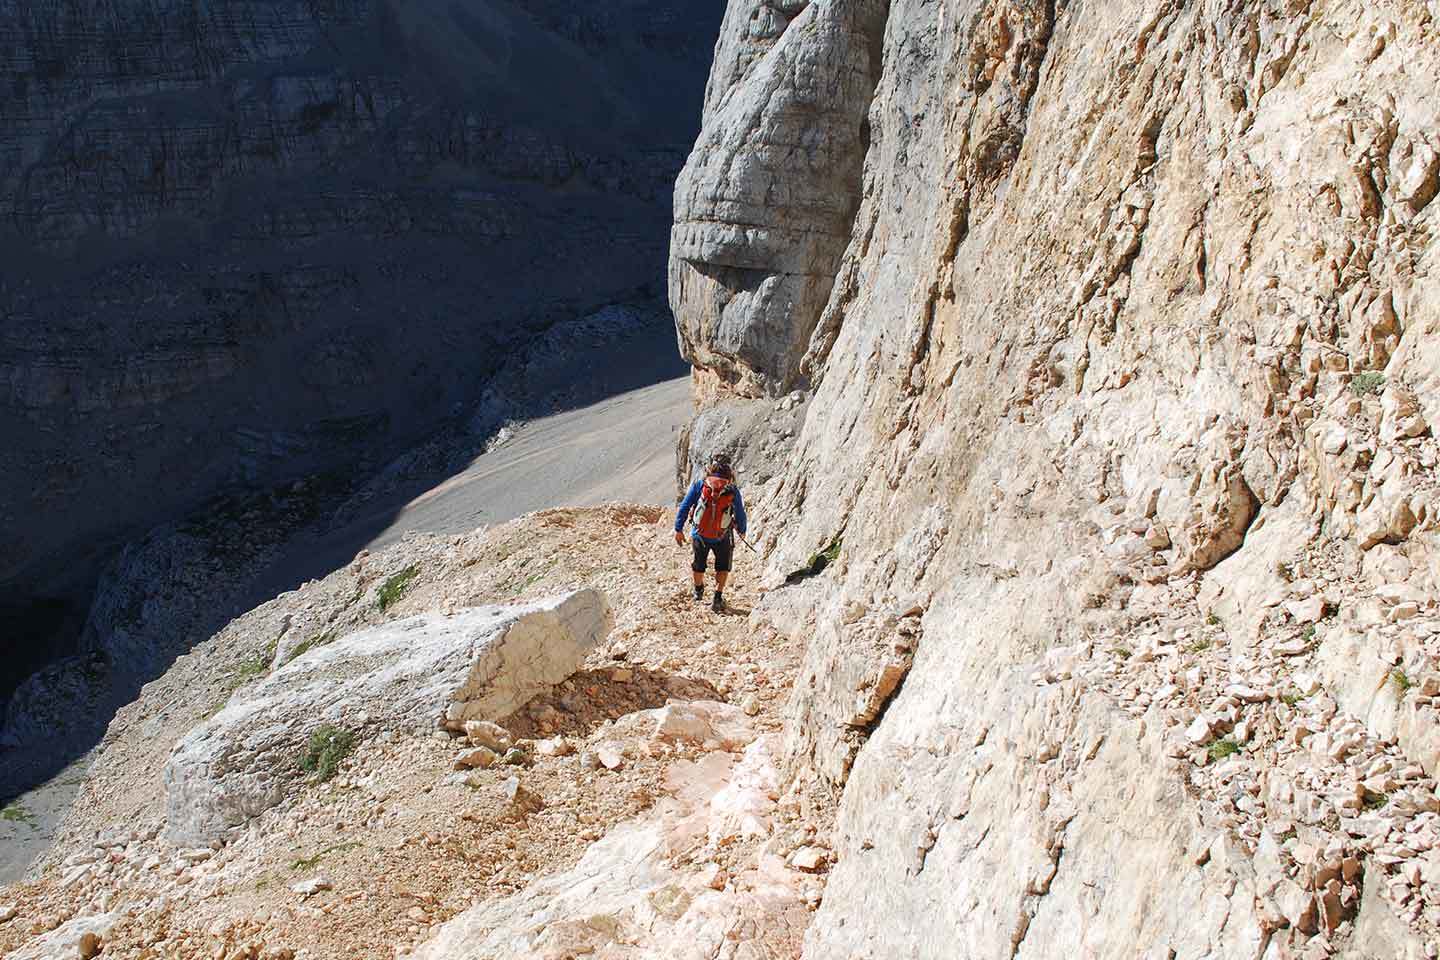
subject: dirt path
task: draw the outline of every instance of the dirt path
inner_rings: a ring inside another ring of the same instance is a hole
[[[115,740],[82,791],[82,816],[58,851],[96,858],[88,873],[78,861],[49,872],[41,881],[0,891],[0,917],[13,902],[16,916],[0,926],[0,952],[18,947],[66,921],[104,909],[117,918],[105,938],[105,957],[280,957],[304,947],[309,958],[390,958],[431,938],[442,922],[474,906],[518,893],[539,878],[571,868],[610,829],[674,797],[674,764],[738,764],[743,747],[657,740],[649,713],[673,700],[720,700],[758,735],[779,730],[785,696],[799,665],[801,650],[747,616],[759,598],[749,558],[739,558],[729,614],[716,614],[690,600],[684,551],[670,541],[668,508],[616,506],[545,511],[478,534],[410,539],[244,617],[181,662],[118,720]],[[232,685],[233,668],[266,646],[276,617],[304,613],[348,625],[449,607],[545,596],[584,585],[602,588],[616,609],[616,629],[573,679],[504,722],[517,737],[534,739],[531,763],[456,774],[452,768],[462,742],[425,737],[364,742],[330,785],[297,785],[297,792],[222,851],[194,859],[155,836],[164,815],[164,795],[157,782],[168,742],[210,708],[211,690]],[[732,893],[745,896],[745,873],[763,842],[784,854],[814,835],[794,832],[795,815],[773,807],[766,832],[675,849],[674,869],[735,877]],[[356,603],[357,585],[413,564],[421,571],[404,599],[382,615]],[[518,775],[545,807],[517,822],[502,801],[505,779]],[[320,875],[328,889],[298,898],[290,888]],[[555,755],[537,747],[544,738],[564,737],[569,748]],[[109,843],[74,842],[98,830],[114,836]],[[794,873],[796,891],[810,881]],[[264,950],[231,952],[252,943]]]

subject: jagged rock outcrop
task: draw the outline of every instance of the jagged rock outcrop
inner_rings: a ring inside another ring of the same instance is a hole
[[[23,607],[40,597],[75,601],[72,627],[84,621],[84,592],[121,541],[184,514],[221,489],[271,486],[335,470],[350,474],[378,466],[475,401],[511,354],[548,328],[610,303],[659,303],[671,186],[693,135],[720,5],[697,0],[446,4],[353,0],[309,6],[228,0],[196,6],[166,0],[68,4],[0,1],[0,57],[6,92],[0,106],[0,418],[0,510],[9,547],[0,562],[7,603]],[[19,632],[27,645],[48,641],[49,622]]]
[[[166,767],[167,835],[175,843],[206,844],[285,799],[287,784],[302,773],[299,762],[314,731],[329,723],[349,737],[368,730],[425,733],[437,730],[464,731],[464,722],[503,718],[575,672],[589,651],[607,636],[614,620],[603,594],[587,589],[559,598],[516,607],[495,606],[419,616],[367,629],[299,652],[262,681],[239,691],[224,708],[178,743]]]
[[[800,380],[799,362],[830,289],[858,202],[861,166],[869,135],[866,111],[880,70],[879,43],[886,6],[883,0],[837,3],[754,1],[730,4],[707,94],[704,130],[676,186],[670,275],[671,302],[678,318],[682,354],[742,394],[784,393]]]
[[[806,956],[1295,956],[1364,955],[1361,931],[1385,931],[1387,955],[1425,956],[1440,880],[1420,865],[1436,842],[1421,729],[1437,722],[1430,695],[1408,698],[1406,727],[1367,705],[1386,665],[1411,681],[1432,670],[1440,495],[1433,483],[1438,252],[1440,9],[1428,2],[1258,4],[894,2],[888,5],[874,99],[845,115],[870,118],[859,201],[822,310],[801,296],[770,312],[739,296],[701,294],[703,255],[732,256],[719,240],[744,237],[755,276],[783,275],[790,263],[751,239],[749,210],[716,206],[707,250],[687,225],[696,196],[725,196],[731,180],[712,155],[743,157],[760,139],[734,119],[744,106],[852,87],[848,64],[816,54],[803,62],[839,73],[786,72],[789,52],[816,41],[815,21],[852,22],[868,4],[813,4],[768,47],[725,39],[712,78],[705,128],[677,192],[670,289],[683,344],[696,337],[697,397],[705,409],[770,383],[740,370],[729,305],[772,344],[808,341],[804,358],[765,373],[785,385],[791,370],[814,385],[790,461],[753,495],[774,583],[832,545],[840,556],[788,617],[813,638],[787,726],[791,773],[842,795],[835,866]],[[1393,548],[1414,601],[1383,600],[1377,663],[1327,692],[1307,658],[1346,662],[1355,631],[1314,622],[1367,596],[1362,556]],[[790,235],[833,232],[832,212],[784,207],[785,196],[814,182],[802,167],[769,188]],[[736,30],[754,4],[734,0],[725,29]],[[1169,640],[1142,643],[1147,622]]]

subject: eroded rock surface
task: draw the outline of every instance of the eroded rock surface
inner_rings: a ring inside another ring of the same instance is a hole
[[[1434,3],[1189,4],[896,1],[888,5],[857,206],[823,309],[797,295],[773,314],[700,294],[691,194],[679,190],[670,287],[683,342],[696,336],[698,436],[760,378],[739,376],[729,310],[789,324],[773,340],[809,343],[796,369],[812,389],[789,461],[746,497],[775,521],[760,528],[771,584],[835,556],[795,603],[766,597],[777,628],[811,641],[787,721],[787,769],[842,796],[834,868],[806,956],[1053,956],[1077,949],[1101,957],[1364,955],[1360,930],[1382,930],[1396,956],[1435,951],[1435,827],[1431,693],[1436,537],[1435,344],[1440,36]],[[774,41],[737,46],[714,66],[706,126],[685,175],[703,170],[742,102],[783,102],[770,85],[788,46],[810,42],[802,13]],[[769,424],[758,422],[733,447],[760,446]],[[841,66],[820,89],[847,90],[854,74]],[[1372,602],[1367,563],[1392,581]],[[817,85],[795,72],[796,97]],[[726,23],[755,5],[736,0]]]
[[[607,600],[596,590],[583,590],[564,597],[516,607],[496,606],[418,616],[367,629],[303,652],[261,682],[244,689],[216,715],[189,733],[177,746],[166,767],[167,836],[176,843],[205,844],[283,800],[288,782],[301,774],[300,762],[312,733],[327,723],[352,735],[377,730],[423,733],[447,728],[463,733],[466,721],[498,719],[512,713],[537,694],[570,677],[613,625]]]

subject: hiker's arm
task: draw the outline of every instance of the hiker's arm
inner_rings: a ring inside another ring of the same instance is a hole
[[[743,536],[748,532],[747,516],[742,497],[738,488],[735,493],[734,505],[735,509],[734,524],[739,533]]]
[[[682,532],[685,519],[692,510],[699,495],[700,482],[696,481],[691,486],[678,508],[674,524],[674,531],[678,533]]]

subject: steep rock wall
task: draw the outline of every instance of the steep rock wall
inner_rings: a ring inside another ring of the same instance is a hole
[[[809,340],[796,370],[816,384],[789,463],[756,493],[774,580],[837,541],[841,557],[807,595],[810,656],[790,708],[791,772],[843,791],[835,867],[807,956],[1286,956],[1317,950],[1315,908],[1325,954],[1418,956],[1434,928],[1387,874],[1386,845],[1350,820],[1363,789],[1334,814],[1294,815],[1290,788],[1235,806],[1236,764],[1210,774],[1211,710],[1242,712],[1244,681],[1263,674],[1280,690],[1295,682],[1338,724],[1334,700],[1285,665],[1343,630],[1313,623],[1369,589],[1360,570],[1377,545],[1398,551],[1419,608],[1433,611],[1440,502],[1434,482],[1436,256],[1440,12],[1434,3],[891,2],[862,175],[851,195],[856,212],[819,313],[795,297],[780,311],[731,297],[733,324]],[[716,62],[706,125],[686,175],[702,170],[717,137],[742,157],[764,124],[736,132],[730,120],[774,100],[765,58],[823,62],[824,43],[797,18],[768,52]],[[736,350],[694,280],[697,257],[683,220],[698,189],[681,178],[670,288],[682,336],[708,335],[697,380],[705,405],[733,393]],[[1308,874],[1286,857],[1311,841],[1365,861],[1364,905],[1337,878],[1333,904],[1291,892]],[[1287,697],[1255,724],[1277,732],[1246,746],[1245,770],[1272,784],[1293,752],[1279,732],[1300,709]],[[1329,577],[1315,617],[1282,603],[1296,557]],[[810,4],[809,22],[864,17],[867,3]],[[830,230],[828,216],[784,208],[788,231]],[[1137,661],[1162,663],[1152,687],[1130,682]],[[757,272],[788,270],[787,253],[746,264]],[[1073,666],[1046,670],[1046,654],[1064,650]],[[1432,648],[1405,669],[1436,669]],[[734,1],[726,29],[756,4]],[[1358,790],[1356,761],[1336,775]],[[1436,723],[1428,703],[1414,702],[1419,722]]]

